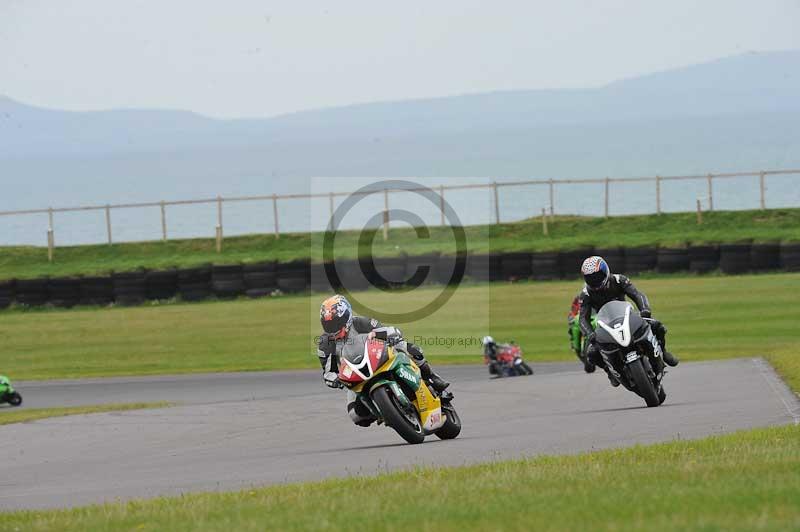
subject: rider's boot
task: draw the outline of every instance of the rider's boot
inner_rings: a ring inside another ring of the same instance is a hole
[[[349,415],[354,423],[355,424],[362,427],[368,427],[376,420],[366,409],[366,408],[354,402],[347,404],[347,410]]]
[[[445,381],[439,376],[433,372],[428,362],[426,361],[419,366],[422,378],[429,382],[434,389],[435,390],[440,393],[444,391],[450,384],[449,382]]]

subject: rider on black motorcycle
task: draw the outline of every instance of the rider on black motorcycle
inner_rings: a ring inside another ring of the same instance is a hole
[[[438,392],[443,392],[450,384],[433,372],[429,364],[425,359],[422,349],[413,343],[404,341],[400,330],[391,326],[384,327],[378,320],[354,315],[351,305],[343,295],[334,295],[323,302],[320,311],[320,319],[324,332],[319,338],[318,355],[323,371],[323,379],[326,385],[332,388],[342,388],[338,375],[339,356],[346,342],[352,341],[354,335],[370,333],[370,336],[383,340],[396,340],[398,348],[408,353],[419,367],[422,378],[429,382],[432,388]],[[347,410],[354,423],[360,426],[368,426],[374,421],[374,417],[364,406],[357,402],[355,394],[348,389]]]
[[[643,318],[649,319],[653,332],[661,345],[665,362],[669,365],[675,367],[679,359],[665,349],[665,337],[667,330],[662,323],[652,318],[649,302],[645,294],[639,291],[626,276],[618,274],[612,275],[607,263],[602,257],[593,256],[586,259],[581,268],[586,284],[580,295],[580,327],[585,340],[583,349],[584,353],[584,359],[595,365],[603,368],[607,373],[612,386],[619,386],[619,381],[608,371],[595,340],[595,333],[591,323],[591,316],[592,310],[598,311],[604,305],[612,300],[624,301],[627,295],[634,302]]]

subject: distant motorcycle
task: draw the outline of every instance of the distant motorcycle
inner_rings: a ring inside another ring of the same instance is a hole
[[[525,376],[533,374],[533,369],[522,359],[522,351],[519,345],[513,343],[498,345],[498,352],[494,361],[484,353],[484,360],[488,367],[490,375],[495,375],[499,378],[504,377]]]
[[[22,402],[22,396],[16,391],[14,389],[9,379],[5,376],[0,375],[0,404],[7,403],[13,406],[19,406]]]
[[[611,301],[602,307],[597,315],[596,340],[605,364],[621,384],[644,399],[648,407],[656,407],[664,402],[666,395],[662,382],[665,371],[662,348],[650,326],[650,320],[641,317],[629,302]]]

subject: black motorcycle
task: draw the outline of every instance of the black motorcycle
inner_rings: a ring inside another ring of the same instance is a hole
[[[596,339],[602,357],[609,370],[621,384],[644,399],[648,407],[656,407],[664,402],[666,395],[662,382],[665,371],[662,347],[651,329],[650,320],[641,317],[630,303],[619,301],[612,301],[603,306],[597,315]]]

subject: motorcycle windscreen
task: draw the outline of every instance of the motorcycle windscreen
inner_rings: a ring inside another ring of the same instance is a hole
[[[376,339],[369,339],[366,333],[347,338],[341,354],[343,360],[340,366],[340,379],[349,382],[356,382],[372,378],[375,371],[388,359],[388,350],[384,341]]]
[[[598,323],[601,322],[613,329],[620,327],[624,324],[626,315],[629,313],[628,322],[628,330],[624,332],[626,337],[636,334],[646,324],[634,307],[629,303],[625,301],[611,301],[603,306],[597,314],[597,318],[598,324],[595,330],[598,343],[609,346],[618,344],[617,340],[603,327]]]

